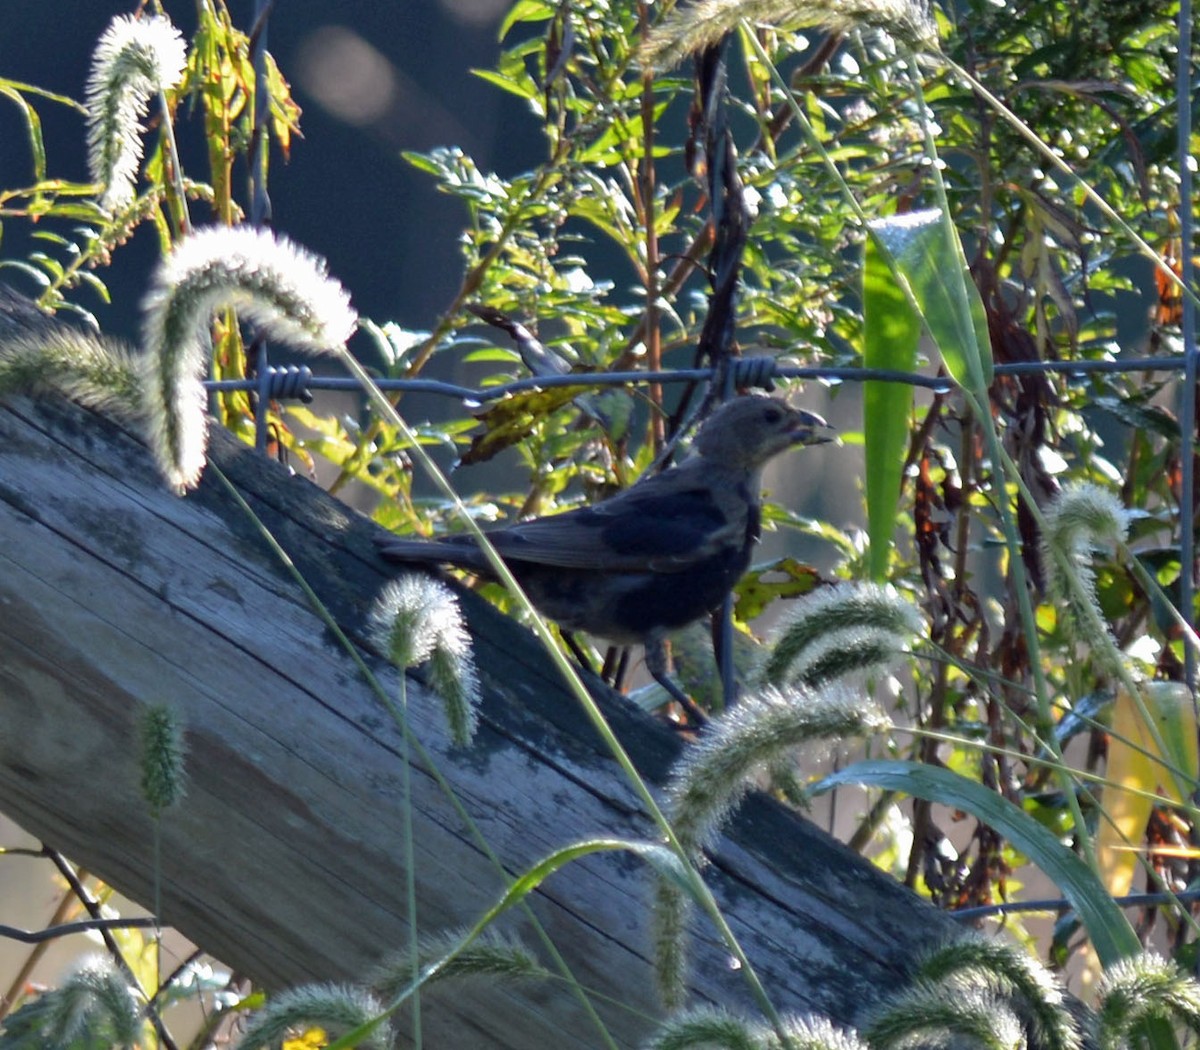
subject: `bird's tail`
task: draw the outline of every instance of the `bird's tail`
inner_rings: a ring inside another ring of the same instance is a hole
[[[388,536],[377,539],[376,544],[380,555],[386,560],[400,563],[453,565],[473,572],[487,572],[488,564],[478,546],[468,537],[457,537],[440,540],[420,540]]]

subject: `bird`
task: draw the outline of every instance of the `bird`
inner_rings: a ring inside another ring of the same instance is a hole
[[[768,460],[789,449],[832,441],[823,418],[768,395],[746,394],[727,401],[700,425],[687,458],[663,472],[644,476],[628,488],[596,504],[488,530],[487,536],[539,613],[556,622],[576,655],[582,655],[569,632],[583,632],[619,645],[644,645],[648,672],[694,716],[696,707],[668,675],[664,637],[717,610],[747,569],[761,530],[761,475]],[[495,578],[489,562],[471,534],[457,534],[429,539],[382,536],[377,548],[384,559],[396,563],[453,566],[483,578]]]

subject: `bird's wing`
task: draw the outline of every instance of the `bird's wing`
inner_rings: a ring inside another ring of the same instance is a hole
[[[642,481],[615,497],[594,506],[514,525],[489,534],[502,557],[549,566],[616,572],[682,572],[730,544],[743,545],[751,506],[745,492],[694,472],[677,469]]]

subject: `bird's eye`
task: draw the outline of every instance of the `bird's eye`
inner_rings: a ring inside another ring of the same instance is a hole
[[[777,407],[772,406],[768,408],[764,414],[764,418],[767,423],[773,425],[779,423],[783,417],[782,411]]]

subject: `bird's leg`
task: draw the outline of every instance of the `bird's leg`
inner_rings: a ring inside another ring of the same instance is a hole
[[[724,599],[720,608],[712,614],[712,635],[714,654],[721,678],[724,709],[730,708],[737,699],[736,667],[733,656],[733,626],[732,622],[733,596],[731,592]]]
[[[580,666],[589,672],[595,673],[591,661],[576,641],[572,633],[565,630],[560,630],[560,634],[563,640]]]
[[[693,700],[673,681],[668,672],[666,646],[662,638],[645,642],[646,666],[650,674],[667,692],[672,698],[681,705],[696,725],[707,724],[708,718]]]
[[[607,652],[602,674],[605,681],[609,682],[616,691],[623,692],[630,656],[630,646],[610,646]]]

